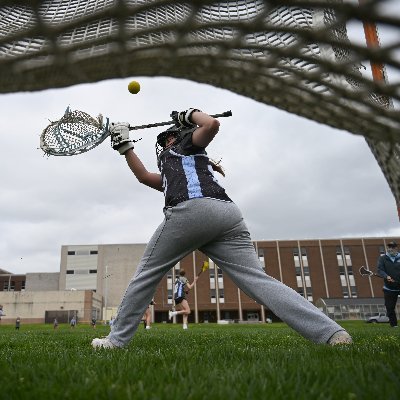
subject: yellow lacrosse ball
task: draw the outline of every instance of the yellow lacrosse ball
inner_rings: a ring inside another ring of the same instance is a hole
[[[140,90],[140,84],[136,81],[131,81],[128,85],[128,89],[131,94],[137,94]]]

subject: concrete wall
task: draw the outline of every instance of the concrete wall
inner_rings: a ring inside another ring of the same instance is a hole
[[[116,307],[118,306],[127,287],[135,272],[140,260],[143,255],[146,245],[144,244],[117,244],[113,245],[99,245],[97,284],[97,293],[103,296],[105,306],[110,307]]]
[[[102,299],[98,294],[91,291],[26,291],[22,292],[0,292],[0,302],[3,306],[3,310],[6,315],[1,318],[1,323],[14,323],[18,315],[24,323],[44,323],[46,311],[65,310],[78,310],[78,319],[82,322],[90,320],[93,309],[101,310]]]
[[[59,279],[60,273],[26,273],[26,282],[25,291],[59,291]]]
[[[91,289],[104,298],[104,305],[108,308],[114,308],[118,306],[128,284],[135,272],[138,264],[144,252],[146,244],[111,244],[109,245],[69,245],[62,246],[61,253],[61,260],[59,286],[60,290],[67,290],[73,288],[80,290]],[[74,274],[67,274],[67,270],[74,271]],[[75,252],[75,254],[69,256],[68,252]],[[89,254],[95,250],[98,254]],[[98,273],[89,273],[95,269]]]

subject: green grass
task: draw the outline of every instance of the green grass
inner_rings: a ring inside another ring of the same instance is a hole
[[[88,325],[80,325],[74,330],[62,325],[55,332],[51,325],[21,325],[21,331],[15,331],[13,326],[0,326],[0,399],[225,399],[229,400],[242,399],[324,399],[360,399],[387,400],[400,398],[400,333],[386,325],[372,325],[361,322],[341,323],[352,334],[355,344],[348,348],[333,348],[308,342],[284,324],[278,323],[263,325],[239,325],[191,324],[188,331],[183,331],[180,325],[154,324],[151,331],[145,331],[142,325],[127,349],[94,351],[90,346],[91,339],[97,336],[106,336],[109,327],[99,326],[94,330]]]

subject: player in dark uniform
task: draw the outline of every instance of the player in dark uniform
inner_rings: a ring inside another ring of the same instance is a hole
[[[180,270],[179,275],[176,279],[174,291],[175,311],[169,311],[169,319],[171,319],[177,315],[182,315],[183,321],[183,329],[188,329],[188,317],[191,312],[189,304],[186,297],[188,291],[192,289],[195,283],[198,279],[197,275],[191,285],[187,278],[184,270]]]
[[[393,241],[387,244],[387,253],[379,257],[377,269],[378,275],[384,278],[384,285],[383,290],[384,294],[385,306],[387,311],[387,315],[389,319],[390,326],[396,328],[398,327],[397,320],[396,311],[395,311],[398,298],[400,294],[400,258],[399,247],[397,243]]]
[[[112,147],[125,156],[127,164],[140,182],[165,194],[164,220],[154,233],[148,244],[141,260],[120,304],[112,331],[106,338],[92,340],[93,348],[112,348],[126,346],[132,338],[149,303],[154,295],[157,286],[165,274],[185,256],[198,249],[214,261],[238,287],[260,304],[265,306],[303,336],[316,343],[343,344],[351,344],[351,337],[345,330],[299,294],[287,286],[266,274],[262,268],[241,213],[214,176],[213,169],[205,149],[219,131],[219,121],[196,109],[189,110],[174,114],[175,126],[157,136],[157,154],[160,173],[150,173],[133,150],[134,142],[129,139],[129,123],[112,123],[111,132]]]

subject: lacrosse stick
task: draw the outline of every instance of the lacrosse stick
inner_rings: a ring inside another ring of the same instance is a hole
[[[105,118],[105,123],[101,114],[95,119],[88,114],[79,110],[71,111],[69,106],[61,119],[50,123],[43,131],[40,137],[40,148],[49,156],[71,156],[80,154],[89,151],[103,142],[110,135],[109,124],[109,118]],[[136,126],[130,126],[128,130],[137,130],[169,125],[173,125],[175,121],[167,121]],[[220,114],[211,115],[213,118],[228,117],[232,115],[232,111],[227,111]]]
[[[205,271],[208,269],[209,269],[209,263],[208,261],[204,261],[200,271],[199,272],[197,276],[198,277]]]
[[[378,276],[376,277],[384,278],[383,277],[375,273],[370,270],[369,270],[363,266],[361,267],[360,267],[359,271],[362,276]],[[396,279],[394,282],[399,283]]]
[[[360,267],[359,271],[362,276],[376,276],[380,277],[379,275],[375,273],[370,270],[369,270],[363,266],[361,267]]]

